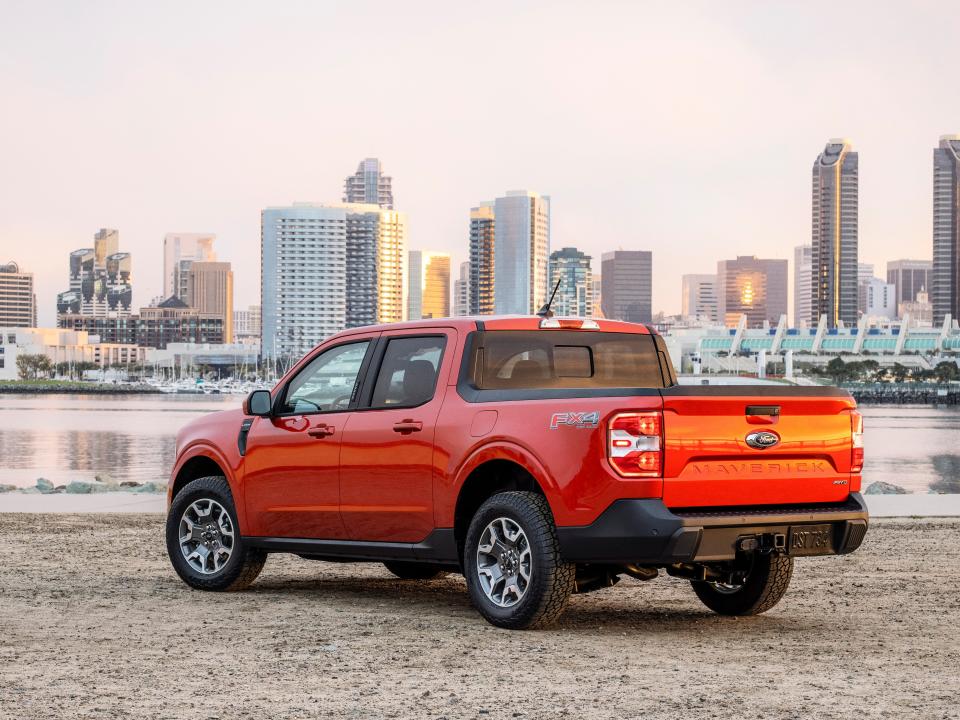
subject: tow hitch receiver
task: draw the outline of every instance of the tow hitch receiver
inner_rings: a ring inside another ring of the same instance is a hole
[[[765,533],[767,534],[743,536],[737,539],[736,548],[738,552],[747,553],[758,551],[765,554],[772,552],[785,552],[787,549],[787,536],[783,533]]]

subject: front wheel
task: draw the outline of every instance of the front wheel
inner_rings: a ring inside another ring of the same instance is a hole
[[[742,584],[736,585],[704,581],[691,581],[694,591],[700,600],[709,608],[718,614],[736,616],[744,616],[761,614],[772,608],[781,600],[789,585],[793,570],[793,558],[782,554],[755,554],[750,571]]]
[[[219,591],[234,591],[244,589],[254,581],[264,566],[266,555],[262,550],[245,546],[240,534],[232,495],[225,477],[210,476],[194,480],[182,488],[173,499],[166,522],[166,542],[169,557],[176,572],[186,584],[196,589]]]
[[[473,518],[467,532],[464,553],[464,567],[469,594],[474,605],[485,619],[494,625],[510,629],[524,629],[544,626],[556,620],[564,612],[575,585],[575,565],[562,562],[552,514],[544,497],[531,492],[506,492],[492,496],[479,509]]]

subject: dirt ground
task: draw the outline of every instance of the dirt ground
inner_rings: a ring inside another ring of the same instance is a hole
[[[0,515],[0,718],[299,718],[303,717],[678,718],[960,718],[960,520],[883,520],[874,522],[861,551],[849,557],[798,559],[791,589],[780,605],[764,616],[745,619],[720,618],[701,606],[686,583],[665,577],[645,584],[627,578],[611,589],[574,598],[559,627],[520,634],[490,627],[471,608],[462,578],[453,575],[431,582],[399,582],[378,565],[337,565],[274,554],[252,589],[240,594],[207,594],[189,590],[172,572],[165,554],[160,515]]]

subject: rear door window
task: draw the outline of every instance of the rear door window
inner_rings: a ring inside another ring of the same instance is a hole
[[[644,334],[541,330],[537,331],[490,331],[481,334],[480,344],[472,358],[471,376],[477,389],[647,388],[663,388],[664,384],[659,354],[652,336]]]
[[[433,398],[446,339],[442,336],[423,337],[397,337],[389,339],[377,377],[371,404],[371,408],[413,407],[427,402]]]

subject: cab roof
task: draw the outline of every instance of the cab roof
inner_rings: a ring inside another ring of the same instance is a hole
[[[451,327],[467,332],[475,330],[542,330],[546,332],[552,329],[561,329],[591,332],[608,332],[646,334],[656,334],[653,328],[646,325],[616,320],[590,318],[552,317],[550,321],[559,321],[561,328],[541,328],[544,318],[537,316],[515,315],[486,315],[484,316],[466,316],[418,320],[352,328],[341,332],[338,336],[372,332]],[[588,327],[578,327],[578,323],[586,323]]]

